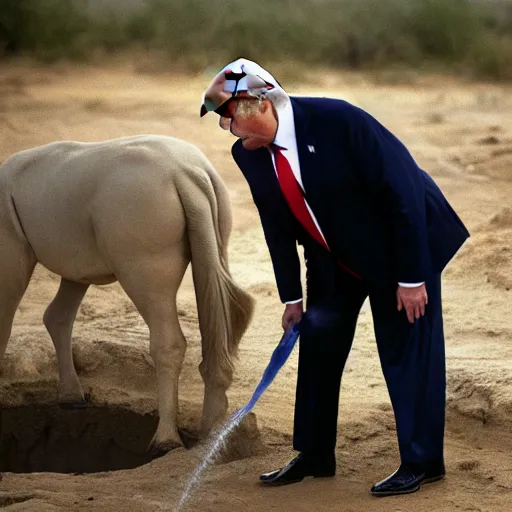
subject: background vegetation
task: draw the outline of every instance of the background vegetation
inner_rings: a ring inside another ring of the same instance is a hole
[[[137,50],[164,56],[166,64],[194,70],[218,66],[240,55],[266,62],[286,61],[355,69],[411,68],[447,70],[476,78],[512,80],[512,0],[187,0],[0,0],[0,56],[24,55],[47,61],[63,59],[92,59],[115,53]]]

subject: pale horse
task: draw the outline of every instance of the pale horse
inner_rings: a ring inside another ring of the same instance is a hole
[[[227,189],[212,165],[196,146],[171,137],[142,135],[93,143],[57,142],[16,153],[0,166],[0,362],[4,355],[10,334],[13,318],[37,262],[62,277],[57,294],[44,313],[43,320],[56,349],[59,375],[59,402],[66,406],[84,404],[84,394],[73,363],[71,335],[76,314],[89,285],[119,282],[149,327],[151,356],[156,369],[159,421],[151,446],[156,451],[166,451],[183,445],[177,428],[178,382],[187,344],[178,321],[176,295],[187,267],[191,260],[202,345],[202,360],[199,369],[205,385],[201,429],[203,436],[222,420],[228,409],[226,391],[232,382],[234,360],[240,340],[251,321],[254,300],[232,280],[228,265],[228,241],[232,225],[231,207]]]

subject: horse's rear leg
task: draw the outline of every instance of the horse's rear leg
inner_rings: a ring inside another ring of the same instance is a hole
[[[35,255],[27,242],[19,239],[13,234],[0,230],[0,364],[4,356],[11,332],[13,319],[19,304],[26,290],[36,263]]]
[[[135,305],[149,327],[150,335],[150,354],[155,364],[157,381],[159,422],[150,447],[157,453],[166,452],[183,445],[177,427],[178,403],[178,383],[186,349],[186,340],[182,332],[178,319],[176,300],[176,294],[188,264],[187,260],[178,248],[173,253],[162,256],[154,255],[143,255],[127,267],[116,272],[119,282]]]
[[[89,285],[69,281],[63,278],[56,296],[45,311],[43,320],[54,344],[57,356],[59,373],[59,403],[64,407],[78,407],[84,404],[84,394],[75,369],[72,353],[72,331],[76,314]]]

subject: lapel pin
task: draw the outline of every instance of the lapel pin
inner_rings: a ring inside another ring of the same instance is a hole
[[[312,145],[308,145],[308,149],[310,153],[315,153],[315,147]]]

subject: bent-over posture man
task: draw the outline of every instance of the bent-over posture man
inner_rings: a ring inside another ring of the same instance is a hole
[[[202,116],[211,109],[220,115],[220,125],[239,138],[231,152],[247,181],[259,213],[271,257],[280,297],[284,304],[283,329],[300,321],[300,347],[293,445],[299,453],[286,467],[260,476],[265,485],[282,485],[300,481],[307,476],[321,477],[334,476],[338,404],[341,376],[353,339],[357,318],[363,302],[369,295],[380,359],[395,414],[401,465],[392,475],[371,487],[376,497],[417,491],[421,484],[438,480],[445,475],[443,448],[445,417],[445,357],[441,300],[441,272],[470,234],[430,177],[420,169],[404,145],[372,116],[347,102],[336,99],[289,97],[272,75],[253,62],[241,58],[227,65],[215,78],[203,96]],[[304,315],[297,243],[303,245],[307,269],[307,310]]]

